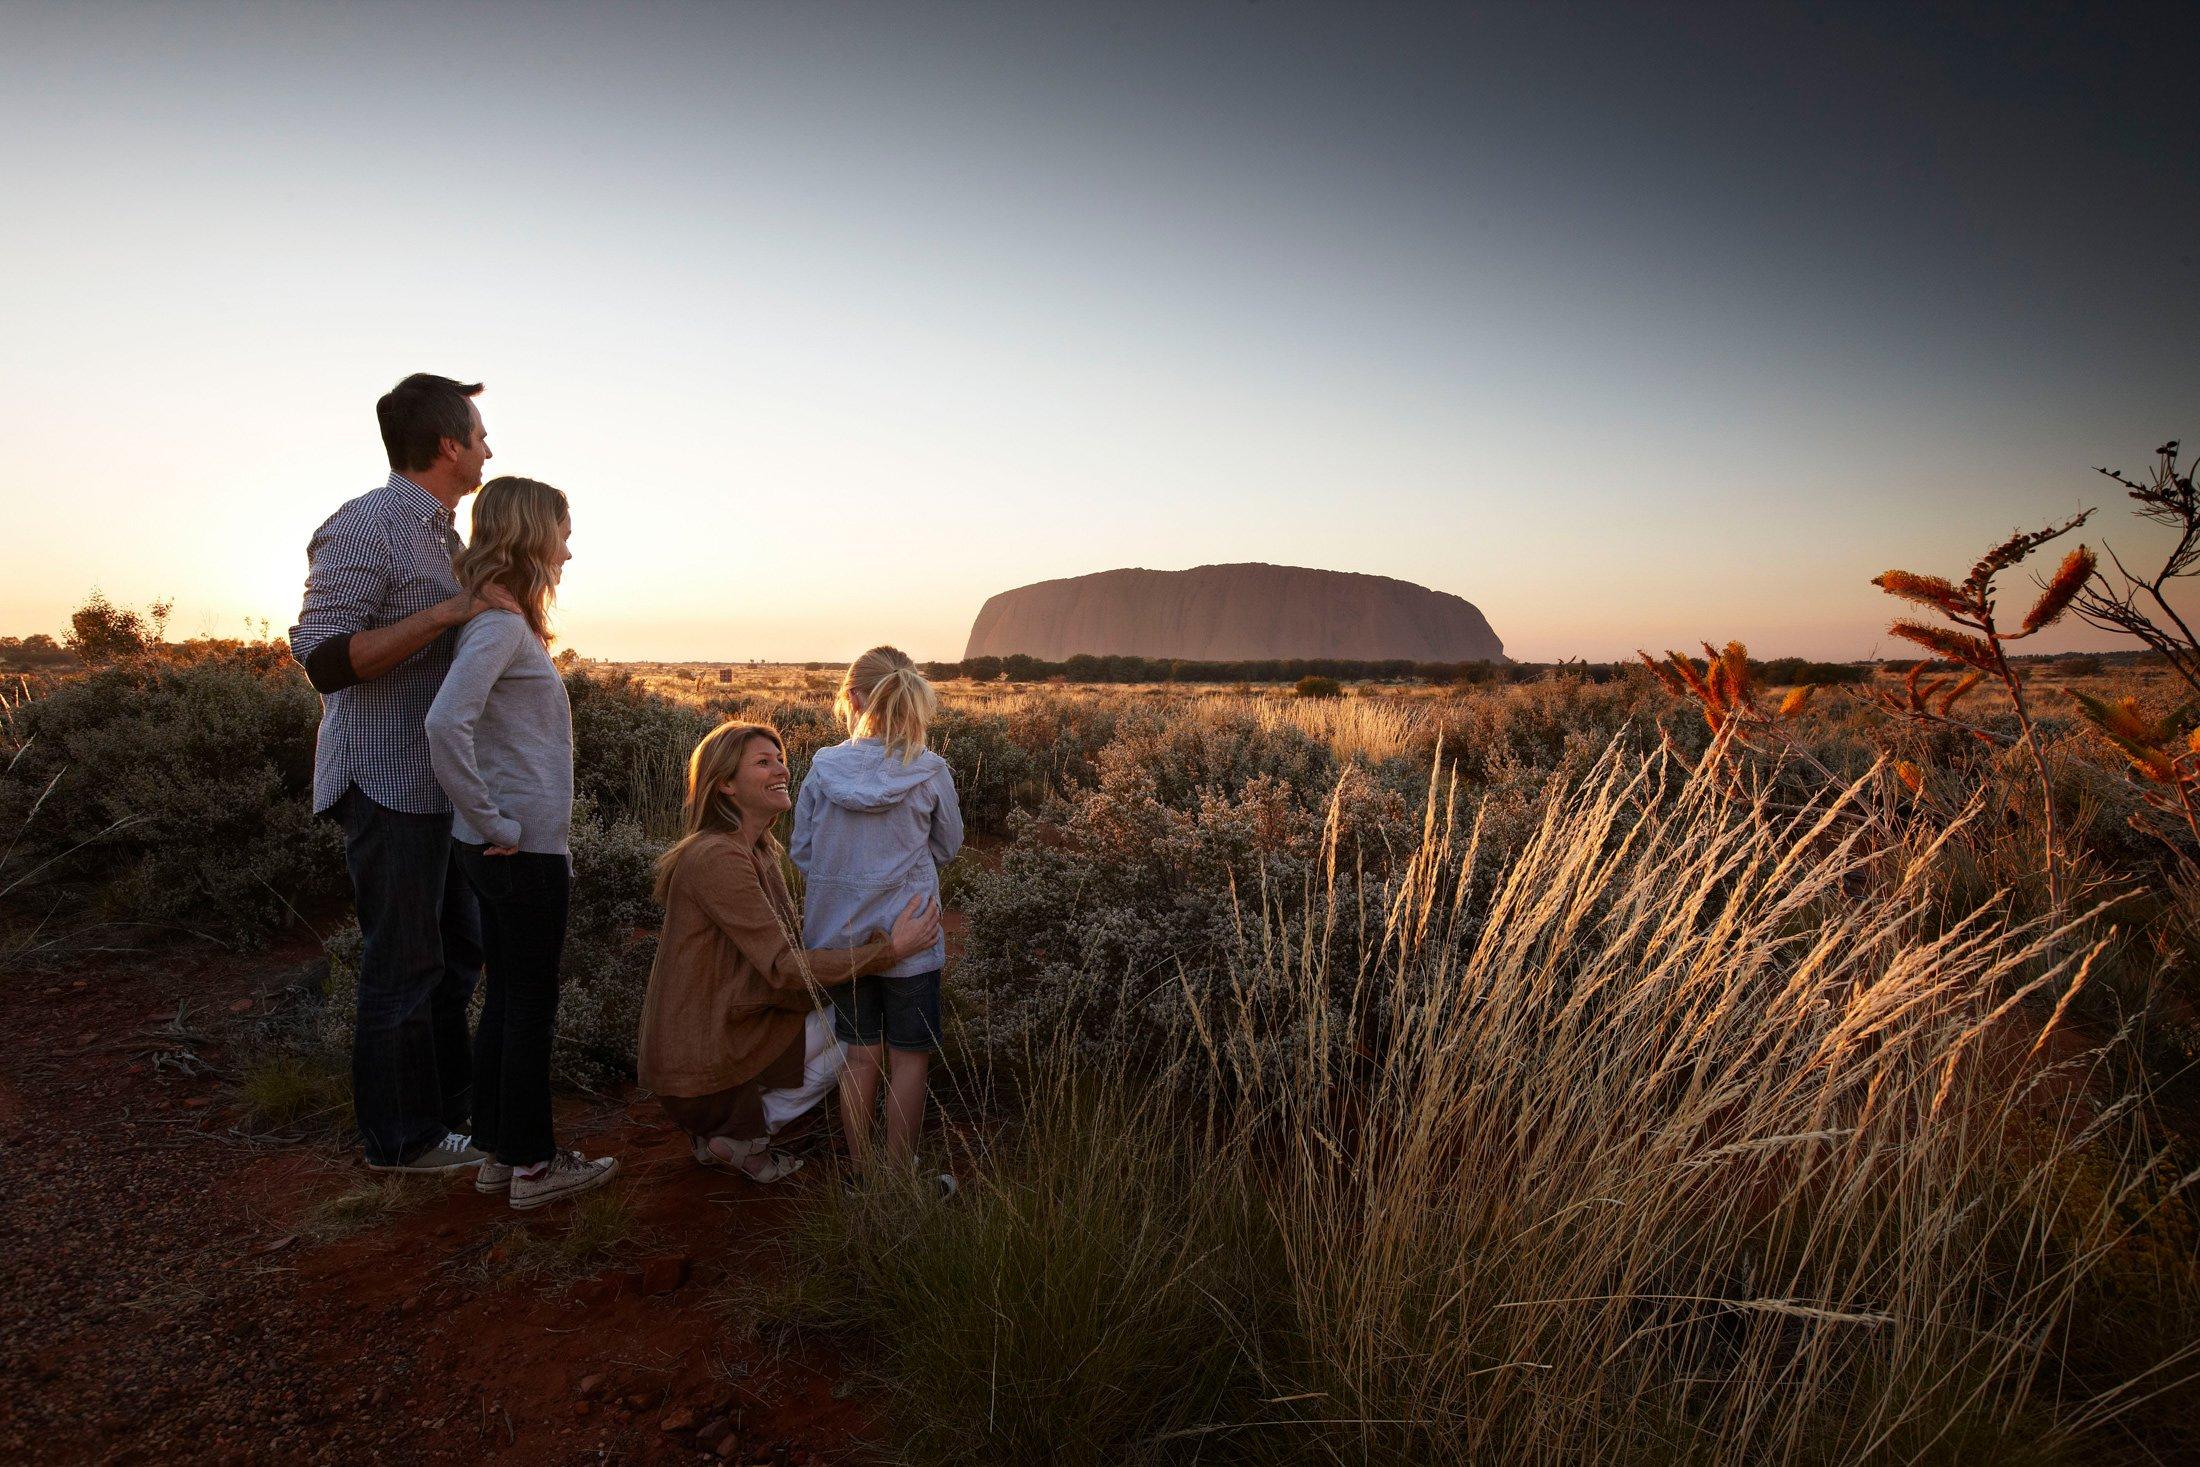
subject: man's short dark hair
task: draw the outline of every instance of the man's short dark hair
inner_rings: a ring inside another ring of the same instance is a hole
[[[376,411],[390,467],[400,473],[430,469],[440,455],[442,439],[449,438],[463,445],[472,442],[473,422],[467,401],[484,390],[481,383],[465,384],[433,374],[417,373],[404,379],[378,401]]]

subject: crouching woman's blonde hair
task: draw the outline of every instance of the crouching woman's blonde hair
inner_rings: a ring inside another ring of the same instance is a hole
[[[741,810],[723,786],[733,780],[753,740],[765,739],[785,753],[784,739],[771,725],[728,722],[711,731],[697,745],[689,758],[682,812],[683,835],[655,863],[654,899],[661,905],[666,901],[672,873],[686,850],[702,837],[715,833],[733,833],[741,828]],[[776,850],[769,829],[759,834],[758,847],[770,854]]]
[[[869,650],[852,663],[841,681],[833,710],[853,738],[878,738],[906,764],[924,749],[927,729],[937,709],[937,694],[906,654],[888,645]]]
[[[500,476],[483,485],[473,505],[470,541],[453,562],[454,576],[463,590],[474,594],[487,584],[499,585],[513,596],[533,633],[547,645],[551,641],[547,611],[554,598],[559,573],[561,532],[571,516],[566,494],[540,481],[517,476]]]

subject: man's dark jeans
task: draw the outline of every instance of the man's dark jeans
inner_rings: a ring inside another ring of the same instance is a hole
[[[550,1062],[570,893],[570,865],[564,855],[523,852],[501,856],[484,855],[482,846],[453,843],[458,860],[478,898],[481,910],[486,991],[474,1046],[473,1143],[504,1165],[523,1167],[550,1160],[554,1151],[550,1078]]]
[[[353,1094],[356,1119],[368,1162],[392,1166],[412,1159],[468,1125],[471,1096],[467,1008],[481,969],[480,925],[475,899],[452,857],[449,814],[425,815],[390,810],[352,787],[334,807],[342,826],[363,941],[353,1045]]]

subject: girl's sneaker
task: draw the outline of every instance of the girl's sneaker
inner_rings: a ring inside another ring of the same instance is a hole
[[[482,1162],[476,1173],[475,1188],[478,1192],[489,1194],[505,1192],[511,1184],[514,1169],[492,1159]]]
[[[619,1171],[616,1157],[584,1158],[579,1152],[560,1150],[534,1176],[515,1170],[509,1184],[510,1206],[516,1210],[528,1210],[595,1188],[610,1180]]]

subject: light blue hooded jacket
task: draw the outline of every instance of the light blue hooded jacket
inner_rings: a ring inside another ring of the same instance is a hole
[[[803,946],[810,949],[852,947],[865,942],[872,933],[888,930],[912,895],[938,897],[938,869],[958,854],[965,836],[955,788],[947,762],[928,749],[906,764],[876,739],[858,739],[818,750],[799,791],[788,855],[805,877]],[[882,971],[889,977],[934,972],[945,965],[944,935],[929,949]]]

